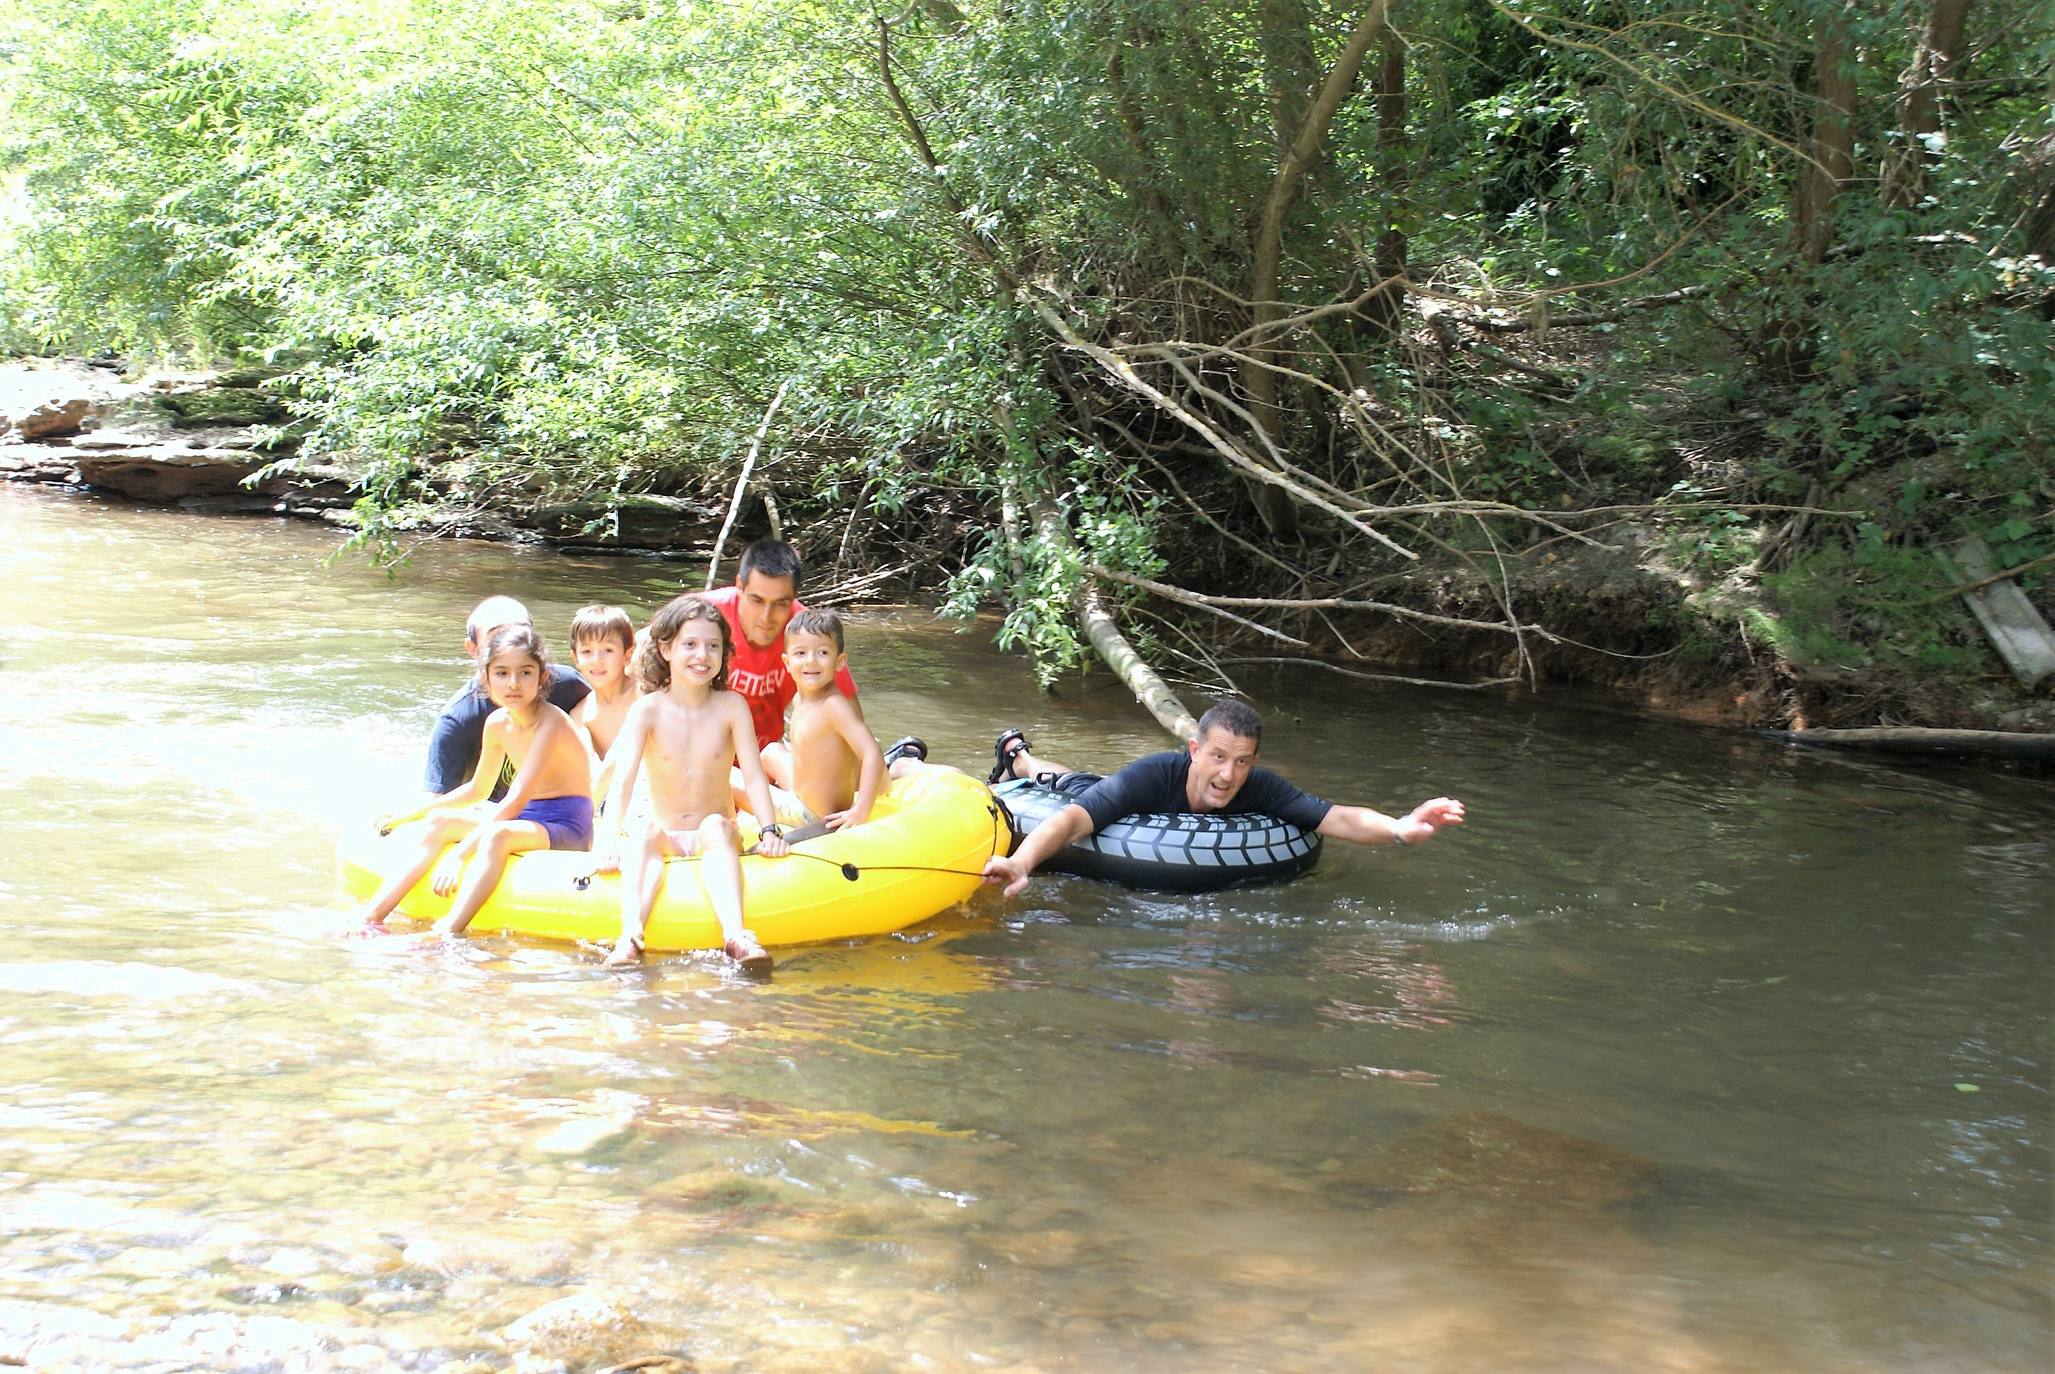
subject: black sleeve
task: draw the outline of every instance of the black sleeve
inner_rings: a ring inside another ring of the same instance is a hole
[[[437,719],[428,745],[427,762],[423,785],[430,793],[446,794],[471,779],[479,760],[484,722],[490,711],[489,701],[483,714],[473,708],[473,694],[467,694],[447,707]]]
[[[1092,786],[1074,802],[1089,813],[1096,833],[1125,816],[1150,813],[1173,813],[1188,810],[1184,794],[1187,757],[1182,753],[1166,752],[1138,760]]]
[[[1274,816],[1307,831],[1316,830],[1334,804],[1308,794],[1276,773],[1259,767],[1253,770],[1229,808],[1234,812],[1255,812]]]
[[[568,712],[582,702],[590,693],[591,687],[575,669],[564,665],[552,665],[551,670],[552,678],[549,693],[549,700],[560,709]]]

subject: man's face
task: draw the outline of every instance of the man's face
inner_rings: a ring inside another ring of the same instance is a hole
[[[744,638],[755,648],[771,648],[777,645],[792,614],[796,595],[794,580],[791,576],[772,576],[753,570],[746,579],[738,583],[737,614]]]
[[[1187,799],[1197,811],[1222,810],[1237,795],[1255,764],[1258,748],[1257,741],[1215,726],[1187,746],[1191,758],[1187,779]]]

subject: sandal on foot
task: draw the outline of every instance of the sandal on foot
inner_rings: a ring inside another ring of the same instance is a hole
[[[622,968],[635,966],[640,963],[644,953],[644,943],[638,938],[624,937],[615,946],[603,963],[604,968]]]
[[[995,765],[988,778],[988,785],[996,785],[1013,778],[1013,762],[1018,755],[1030,752],[1031,746],[1022,732],[1017,728],[1010,728],[1001,732],[995,741]]]
[[[884,751],[883,758],[887,767],[902,758],[908,758],[925,761],[927,757],[927,745],[919,737],[907,736],[896,741]]]
[[[740,966],[743,972],[756,976],[769,975],[773,966],[772,958],[753,933],[745,929],[734,938],[727,941],[724,947],[725,953]]]

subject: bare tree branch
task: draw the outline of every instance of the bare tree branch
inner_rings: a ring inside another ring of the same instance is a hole
[[[1092,564],[1091,571],[1097,576],[1198,608],[1211,609],[1225,607],[1306,610],[1333,609],[1377,612],[1405,619],[1457,628],[1513,634],[1531,633],[1554,643],[1558,637],[1539,625],[1481,621],[1438,615],[1388,603],[1344,598],[1285,599],[1208,596]]]

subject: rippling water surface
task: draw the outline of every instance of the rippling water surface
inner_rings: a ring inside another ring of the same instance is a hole
[[[1565,703],[1290,679],[1250,683],[1274,704],[1264,758],[1318,793],[1394,808],[1442,791],[1470,804],[1471,826],[1404,853],[1331,845],[1317,873],[1287,887],[1174,899],[1052,877],[885,940],[786,952],[770,984],[740,982],[699,956],[606,975],[594,950],[513,941],[340,940],[331,858],[336,833],[412,790],[432,713],[460,676],[463,614],[488,591],[522,594],[553,641],[587,600],[652,609],[684,570],[664,563],[572,560],[488,546],[427,546],[396,582],[330,552],[318,528],[198,518],[0,488],[0,1356],[41,1369],[583,1369],[662,1354],[701,1370],[2041,1371],[2051,1361],[2049,1072],[2055,801],[2045,780],[1806,755]],[[915,612],[858,612],[850,650],[875,730],[925,735],[938,758],[983,771],[998,727],[1022,724],[1044,754],[1106,764],[1162,743],[1115,687],[1038,697],[1022,664]],[[521,1318],[575,1296],[631,1315],[555,1336]]]

